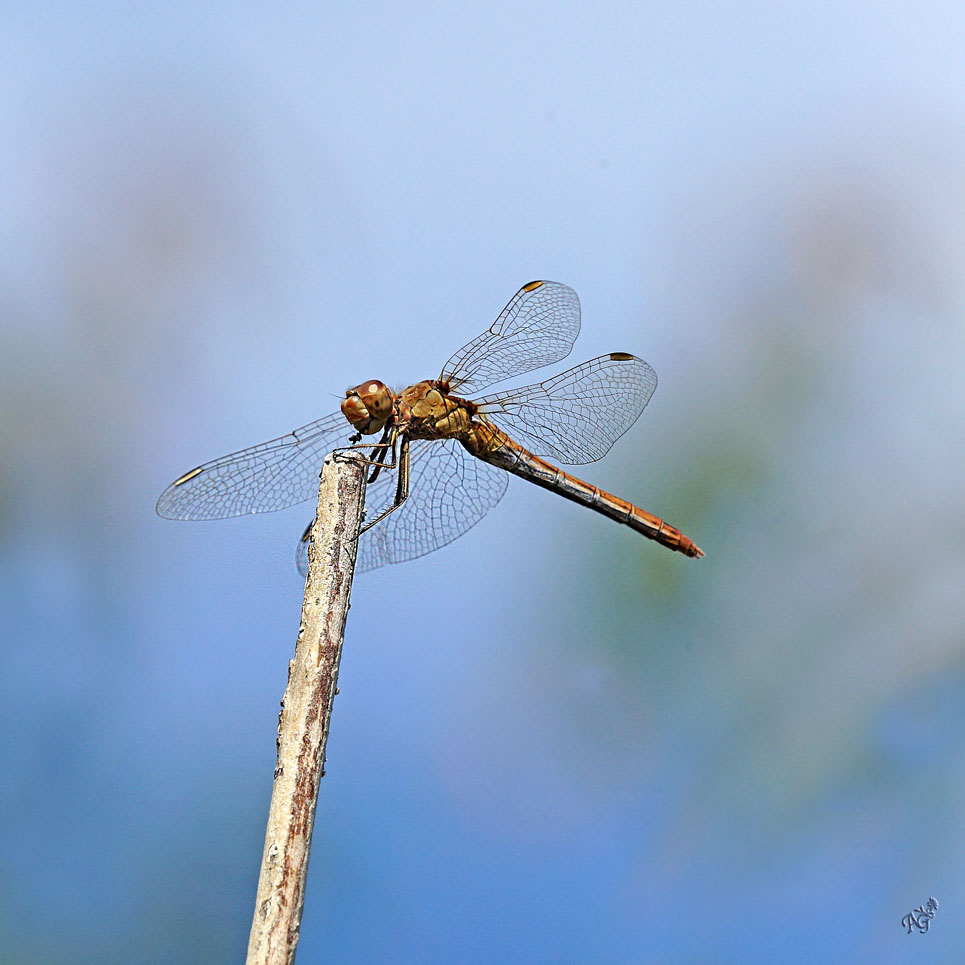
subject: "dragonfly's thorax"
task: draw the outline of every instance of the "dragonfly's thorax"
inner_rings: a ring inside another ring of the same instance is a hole
[[[423,381],[407,388],[399,395],[397,404],[399,425],[413,439],[463,438],[469,430],[474,412],[474,405],[467,400],[449,395],[447,385],[436,381]]]

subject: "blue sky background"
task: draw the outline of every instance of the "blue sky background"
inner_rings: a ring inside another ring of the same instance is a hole
[[[301,591],[292,553],[312,506],[249,519],[178,525],[153,515],[160,489],[197,462],[278,435],[334,409],[345,386],[374,376],[397,386],[430,376],[530,278],[559,279],[580,292],[584,323],[573,362],[613,350],[635,352],[655,367],[661,383],[643,418],[586,477],[676,523],[708,553],[692,562],[519,480],[486,520],[447,550],[357,579],[314,842],[298,962],[959,962],[965,937],[965,501],[965,322],[965,20],[959,4],[323,4],[167,6],[7,2],[0,10],[0,959],[5,962],[237,962],[246,948],[271,781],[277,711],[297,630]],[[899,919],[934,894],[941,905],[928,935],[905,935]]]

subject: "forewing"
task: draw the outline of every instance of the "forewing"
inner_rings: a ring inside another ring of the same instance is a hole
[[[164,490],[157,503],[156,512],[162,517],[183,520],[213,519],[279,510],[317,496],[320,471],[325,455],[340,444],[346,444],[352,429],[340,411],[295,430],[290,434],[207,462],[181,477]]]
[[[649,401],[657,385],[656,373],[645,361],[625,353],[611,353],[578,365],[546,381],[475,400],[480,412],[535,454],[573,465],[593,462],[605,455],[614,443],[637,419]]]
[[[474,393],[503,380],[561,360],[569,354],[580,329],[580,305],[577,293],[565,285],[550,281],[533,281],[522,287],[504,309],[491,327],[452,356],[442,371],[441,380],[448,382],[451,390],[460,394]]]

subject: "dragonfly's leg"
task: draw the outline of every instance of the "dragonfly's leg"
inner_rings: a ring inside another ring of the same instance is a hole
[[[396,496],[393,505],[382,513],[378,517],[361,528],[358,535],[360,535],[384,519],[393,512],[401,507],[409,495],[409,437],[403,434],[398,458],[399,466]]]
[[[380,441],[378,455],[373,451],[372,458],[380,461],[370,463],[374,468],[367,482],[371,484],[375,482],[382,468],[394,468],[397,463],[396,446],[398,431],[394,426],[386,425],[383,435]],[[381,461],[385,459],[385,454],[391,445],[392,461],[391,466]]]
[[[379,441],[378,443],[366,443],[346,446],[337,448],[332,451],[336,457],[344,453],[367,449],[373,450],[372,456],[360,456],[361,461],[367,465],[379,468],[394,469],[398,466],[396,462],[386,463],[379,461],[385,449],[390,446]]]
[[[361,457],[363,462],[375,467],[367,483],[374,482],[382,468],[394,469],[398,464],[399,470],[395,502],[389,509],[372,522],[359,530],[359,535],[383,519],[402,504],[408,496],[409,476],[409,461],[408,438],[403,436],[401,451],[397,453],[397,445],[399,434],[397,428],[387,426],[379,443],[357,444],[333,450],[333,454],[365,448],[373,448],[372,458]],[[315,521],[314,517],[304,531],[299,543],[308,543],[311,538],[311,531]],[[375,458],[378,450],[378,458],[383,458],[386,450],[391,447],[393,460],[391,464],[380,462]]]
[[[358,457],[365,464],[374,468],[368,480],[370,484],[374,482],[382,468],[395,468],[394,446],[395,436],[398,430],[392,424],[387,424],[380,439],[377,443],[360,443],[362,436],[358,432],[349,438],[353,445],[338,448],[332,451],[336,457],[346,452],[364,449],[371,449],[371,455]],[[390,464],[383,462],[386,452],[391,444],[393,448],[393,462]]]

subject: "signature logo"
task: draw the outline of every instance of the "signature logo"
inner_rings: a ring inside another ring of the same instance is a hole
[[[918,928],[919,932],[923,934],[929,930],[930,923],[938,908],[938,902],[935,898],[930,897],[925,905],[921,906],[904,916],[901,921],[902,926],[907,928],[907,933],[910,934],[913,928]]]

